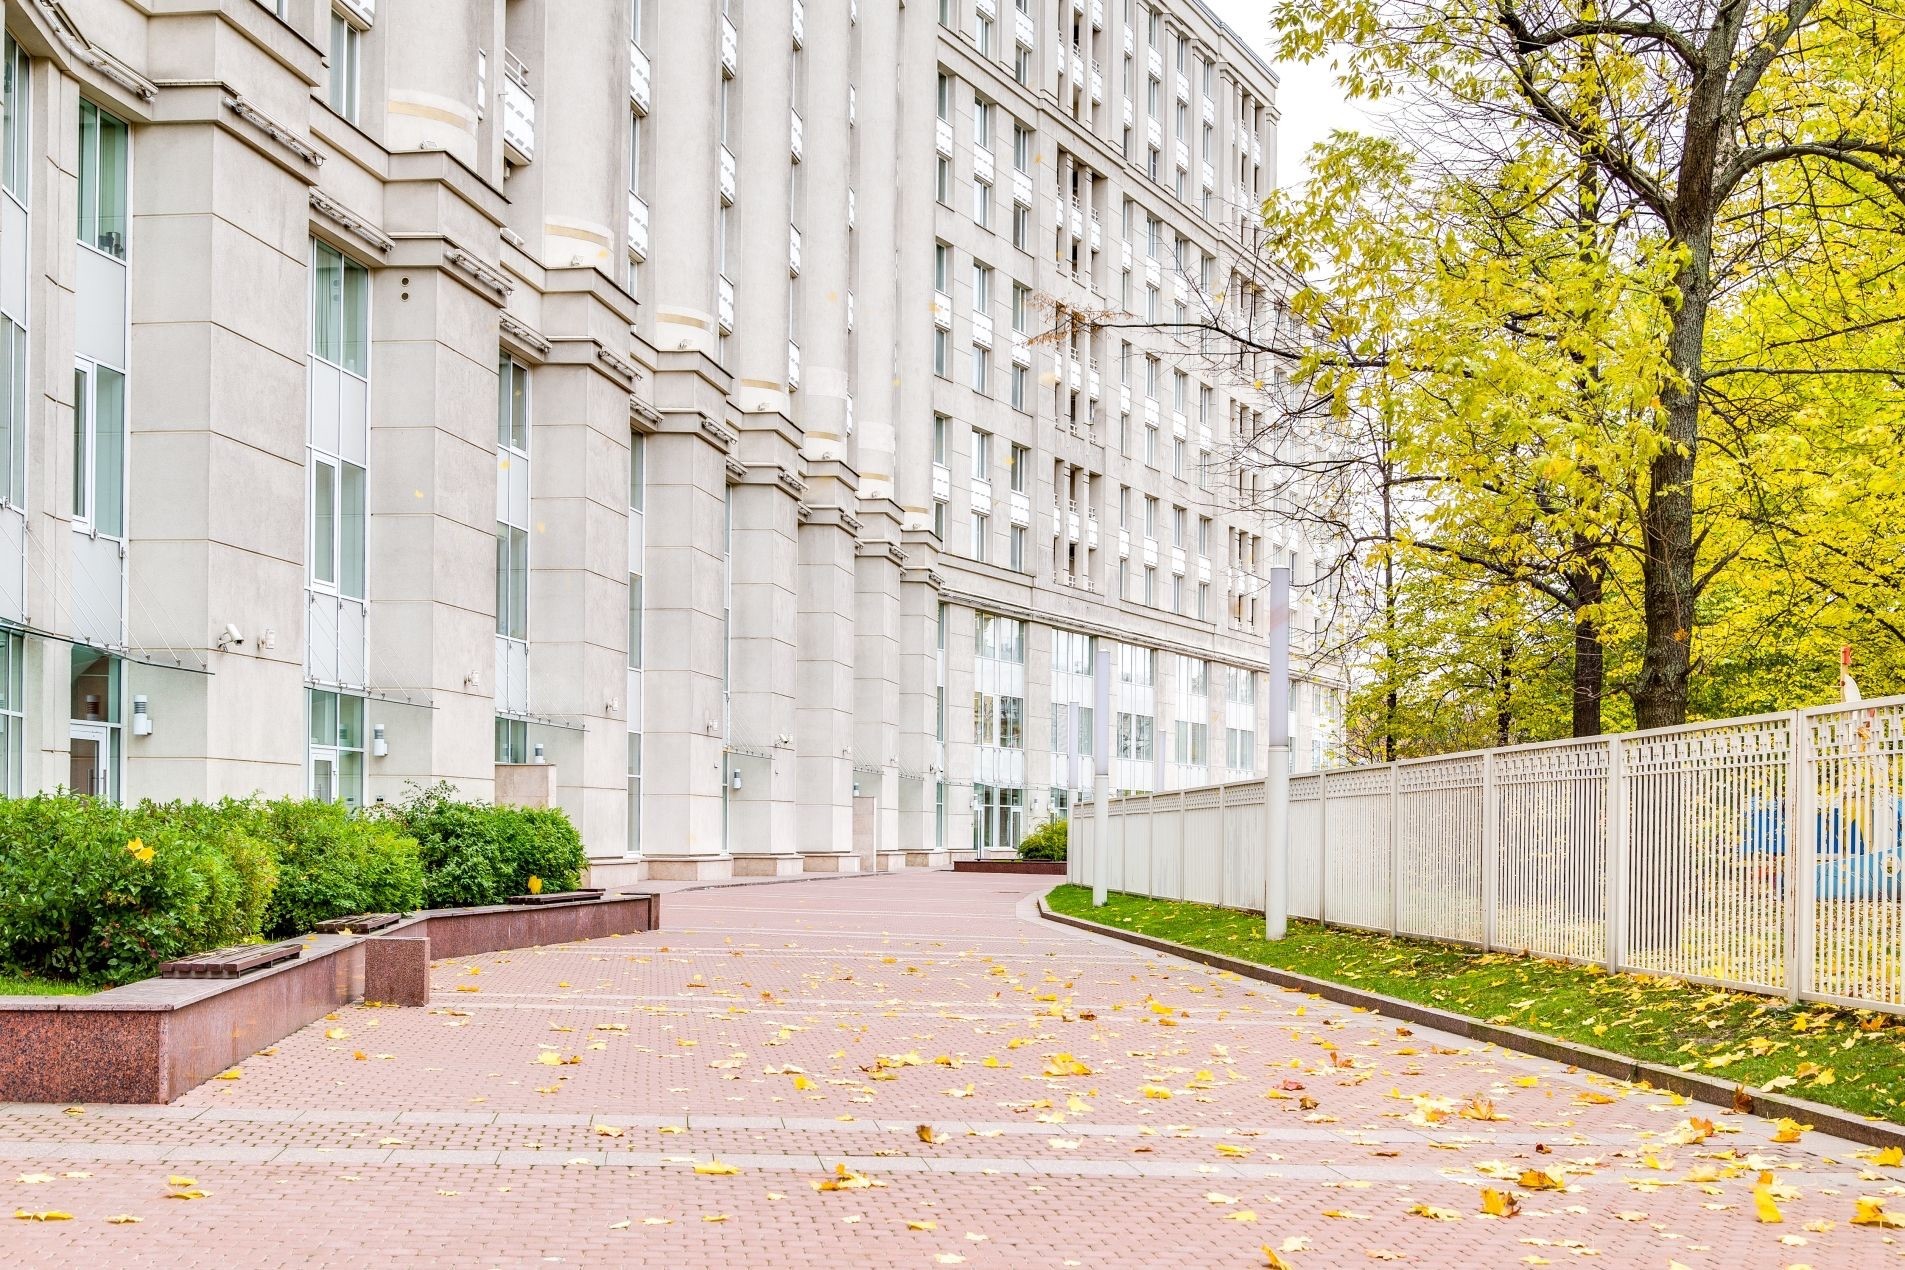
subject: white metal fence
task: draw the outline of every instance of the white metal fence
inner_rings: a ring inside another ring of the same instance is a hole
[[[1567,740],[1296,775],[1289,778],[1291,914],[1345,926],[1446,940],[1864,1008],[1905,1011],[1905,697],[1582,740]],[[1267,840],[1263,781],[1251,781],[1113,799],[1107,810],[1110,889],[1261,911]],[[1093,822],[1083,806],[1073,818],[1070,880],[1088,884]]]

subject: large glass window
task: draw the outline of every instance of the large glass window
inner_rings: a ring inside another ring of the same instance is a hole
[[[362,50],[362,33],[340,14],[333,10],[330,21],[330,74],[327,102],[333,111],[352,123],[358,122]]]
[[[369,308],[368,270],[326,243],[313,240],[313,300],[311,353],[360,377],[367,376]]]
[[[17,797],[23,793],[23,757],[26,740],[24,728],[24,673],[25,649],[23,636],[17,631],[0,632],[0,796]]]
[[[365,597],[366,549],[365,469],[359,465],[343,462],[327,456],[314,455],[311,465],[311,503],[310,582],[357,600]]]
[[[639,733],[629,733],[627,748],[627,829],[626,850],[631,856],[640,852],[642,839],[641,829],[642,815],[642,739]]]
[[[125,463],[125,378],[120,372],[83,360],[74,371],[72,518],[76,524],[106,536],[120,537],[124,535]]]
[[[496,634],[515,640],[527,640],[529,534],[528,530],[498,522],[496,528]]]
[[[528,368],[506,355],[499,359],[498,447],[528,453]]]
[[[29,190],[30,59],[9,34],[4,40],[4,64],[0,68],[4,81],[2,109],[4,134],[0,141],[0,184],[23,206],[27,205]]]
[[[498,715],[495,719],[495,733],[494,762],[501,764],[523,764],[529,762],[530,753],[526,721]]]
[[[78,237],[80,242],[123,261],[127,254],[129,154],[129,131],[127,123],[101,110],[90,101],[80,101],[80,140],[78,162]]]
[[[319,689],[307,689],[310,753],[310,797],[325,801],[341,801],[354,808],[363,805],[364,720],[366,701],[363,697]]]
[[[28,419],[26,404],[26,392],[28,371],[26,332],[9,318],[0,315],[0,503],[23,507],[26,495],[25,466]]]

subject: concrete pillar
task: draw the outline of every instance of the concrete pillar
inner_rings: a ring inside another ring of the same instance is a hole
[[[850,258],[851,240],[860,231],[849,231],[848,204],[852,200],[856,220],[862,213],[852,162],[855,141],[865,139],[865,131],[848,128],[848,95],[841,86],[857,79],[851,51],[854,31],[847,4],[807,5],[803,99],[796,103],[808,139],[798,180],[801,198],[789,211],[801,234],[800,316],[801,383],[792,405],[803,435],[803,454],[811,463],[847,459],[850,412],[857,388],[850,359],[847,319],[850,295],[853,299],[860,344],[882,337],[878,328],[867,327]],[[865,110],[869,78],[859,76],[856,96]],[[849,474],[848,488],[857,482],[857,475]]]
[[[900,8],[892,3],[863,4],[859,18],[862,78],[857,91],[860,158],[856,189],[857,227],[853,236],[855,289],[856,365],[855,433],[851,450],[865,500],[891,498],[894,490],[897,384],[902,364],[927,365],[929,346],[924,342],[908,350],[900,317],[901,284],[895,262],[900,240],[897,188],[903,132],[898,87]],[[929,297],[921,291],[918,302],[924,307]]]
[[[881,853],[899,850],[898,825],[899,660],[901,627],[899,605],[901,566],[905,559],[898,529],[898,510],[889,501],[869,505],[862,500],[864,526],[855,561],[855,780],[859,790],[855,806],[855,852],[861,868],[874,868]]]
[[[766,414],[791,417],[789,394],[790,167],[791,4],[750,5],[740,26],[740,73],[730,105],[730,148],[736,153],[740,175],[730,229],[737,299],[732,361],[736,378],[734,398],[744,417]]]
[[[651,115],[647,125],[659,182],[653,204],[650,264],[653,280],[652,339],[659,354],[690,350],[712,357],[717,352],[715,232],[720,204],[718,191],[719,145],[712,145],[719,78],[720,5],[714,4],[665,4],[651,6],[656,48],[668,53],[653,60],[652,99],[670,106]],[[730,117],[731,135],[740,129],[738,101]]]
[[[852,853],[855,677],[855,536],[861,526],[854,514],[853,474],[841,464],[817,461],[808,463],[805,516],[799,527],[799,593],[796,734],[798,753],[798,848],[812,872],[828,871],[830,861],[818,859]]]
[[[511,171],[507,185],[512,207],[511,226],[529,242],[540,260],[550,268],[592,267],[621,282],[627,269],[618,255],[618,226],[626,220],[627,92],[628,20],[619,3],[565,4],[557,0],[542,0],[534,5],[511,4],[506,50],[526,67],[536,114],[534,161]],[[490,73],[492,87],[500,92],[507,70],[492,59]]]
[[[500,108],[506,42],[498,6],[394,4],[382,7],[366,38],[360,89],[360,118],[370,135],[380,137],[390,152],[443,151],[474,171],[493,171],[489,154],[479,155],[479,130],[500,136],[500,127],[479,128],[479,113],[488,123]],[[486,53],[485,102],[478,104],[478,50]],[[328,11],[316,35],[319,46],[328,47]]]
[[[663,422],[647,439],[648,485],[646,516],[644,723],[644,860],[649,876],[663,879],[718,877],[729,874],[725,835],[725,676],[728,659],[726,620],[728,481],[745,472],[731,454],[739,439],[721,420],[728,385],[713,365],[698,356],[660,353],[655,400]]]
[[[733,589],[729,755],[729,844],[736,874],[773,876],[800,872],[796,823],[797,762],[795,752],[797,559],[795,487],[799,480],[778,463],[750,464],[746,479],[729,487],[733,508]],[[770,438],[769,434],[748,433],[743,444],[751,448]],[[738,772],[741,788],[734,788],[732,777]]]
[[[936,786],[943,777],[937,735],[937,632],[940,578],[932,566],[936,546],[929,532],[906,535],[907,562],[901,571],[900,632],[899,754],[902,784],[899,817],[899,844],[907,868],[944,867],[950,859],[946,848],[937,842],[935,816]]]

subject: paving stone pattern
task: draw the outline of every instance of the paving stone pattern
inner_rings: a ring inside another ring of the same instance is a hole
[[[1263,1267],[1265,1244],[1301,1270],[1394,1261],[1419,1266],[1846,1267],[1897,1263],[1905,1232],[1849,1224],[1858,1196],[1885,1198],[1905,1213],[1905,1169],[1878,1167],[1865,1149],[1816,1133],[1775,1144],[1773,1126],[1259,984],[1035,919],[1030,901],[1050,879],[940,874],[678,891],[667,898],[667,931],[436,963],[429,1007],[342,1009],[165,1108],[0,1106],[0,1179],[12,1211],[72,1213],[71,1221],[0,1220],[0,1265],[293,1267],[341,1264],[704,1266]],[[1752,1187],[1767,1169],[1783,1223],[1757,1221]],[[1482,1216],[1483,1186],[1518,1195],[1518,1216]],[[1530,1168],[1560,1180],[1563,1191],[1518,1186]]]

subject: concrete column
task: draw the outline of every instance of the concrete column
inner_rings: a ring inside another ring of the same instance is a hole
[[[552,736],[549,758],[557,767],[558,801],[576,825],[592,860],[623,865],[627,850],[626,810],[628,497],[627,470],[630,429],[630,384],[618,371],[588,355],[590,328],[626,327],[633,311],[617,290],[603,287],[592,269],[550,274],[542,308],[542,334],[553,343],[551,358],[531,368],[531,518],[529,634],[530,711],[576,725]]]
[[[618,253],[618,227],[626,221],[628,128],[627,65],[628,19],[616,3],[564,4],[557,0],[542,0],[534,5],[510,5],[507,51],[526,66],[536,113],[534,161],[511,171],[508,182],[513,228],[529,242],[541,261],[551,268],[584,267],[598,269],[620,283],[627,270]],[[490,76],[498,91],[505,70],[492,58]]]
[[[658,180],[652,220],[650,266],[653,277],[652,339],[659,354],[691,350],[712,357],[719,346],[715,307],[719,150],[715,113],[720,72],[719,59],[720,8],[719,4],[654,4],[655,47],[668,52],[653,59],[652,100],[669,106],[655,111],[646,122]],[[737,100],[729,124],[735,133],[740,127]]]
[[[932,237],[919,229],[935,224],[937,203],[934,188],[936,153],[926,141],[932,134],[936,108],[935,97],[924,89],[936,82],[939,32],[935,14],[928,6],[912,5],[902,11],[898,61],[902,83],[910,89],[900,97],[897,136],[909,139],[898,147],[892,173],[899,190],[899,214],[906,229],[898,245],[898,393],[895,438],[894,497],[899,501],[905,529],[930,529],[932,524],[931,469],[933,375],[930,360],[932,332]]]
[[[360,121],[372,136],[379,137],[391,152],[431,150],[447,152],[464,166],[485,174],[493,169],[489,155],[479,155],[479,113],[488,119],[500,110],[506,41],[498,14],[499,5],[383,5],[365,39],[365,54],[360,87]],[[478,106],[478,50],[486,54],[485,89],[489,100]],[[328,47],[328,11],[316,34],[319,46]],[[499,126],[487,130],[500,137]]]
[[[862,500],[864,527],[855,560],[855,780],[859,790],[855,804],[855,854],[861,868],[872,869],[882,853],[898,851],[898,770],[900,686],[900,573],[906,556],[900,543],[898,510],[888,501],[869,505]]]
[[[644,716],[644,862],[649,876],[667,879],[721,877],[730,873],[725,840],[725,678],[728,630],[725,617],[729,476],[745,474],[731,454],[739,439],[720,421],[727,384],[712,364],[694,355],[659,355],[655,400],[663,423],[646,441],[648,479],[646,532]]]
[[[858,389],[853,374],[847,324],[849,295],[855,297],[857,339],[862,346],[884,334],[868,325],[857,289],[862,285],[851,268],[848,202],[853,199],[856,218],[865,215],[852,164],[854,145],[866,137],[864,127],[849,129],[847,83],[854,83],[862,116],[867,107],[869,77],[859,73],[851,54],[854,30],[845,4],[807,5],[803,101],[799,102],[806,140],[799,182],[802,197],[790,212],[802,235],[799,342],[802,355],[801,384],[792,404],[803,435],[803,455],[810,461],[846,459],[850,405]]]
[[[804,518],[799,527],[799,593],[796,739],[798,748],[798,850],[807,858],[851,854],[853,841],[854,663],[855,645],[851,635],[856,614],[854,538],[861,525],[854,515],[851,472],[836,463],[809,463]],[[826,861],[807,865],[811,871],[827,871]]]
[[[945,749],[948,778],[946,843],[955,858],[973,858],[972,774],[974,769],[972,700],[974,691],[975,613],[969,606],[953,605],[948,608],[945,643],[947,716]]]
[[[244,789],[285,796],[303,791],[304,773],[303,718],[306,421],[303,409],[260,408],[261,403],[303,402],[305,394],[310,248],[308,221],[276,214],[287,202],[308,205],[304,182],[212,121],[151,124],[138,130],[130,270],[129,633],[134,647],[177,652],[187,666],[209,668],[215,677],[126,662],[122,710],[136,693],[147,696],[155,729],[147,738],[123,731],[125,798],[213,798]],[[47,512],[70,510],[71,452],[71,414],[54,406],[72,399],[73,331],[70,294],[29,314],[29,400],[55,429],[33,461],[46,478],[24,501],[37,511],[27,547],[28,620],[64,631],[74,600],[51,589],[71,585],[72,570],[62,566],[74,534]],[[29,720],[45,720],[44,744],[63,752],[25,780],[27,790],[70,783],[66,760],[71,655],[66,643],[43,644],[44,692],[32,699]],[[72,259],[72,228],[62,192],[41,180],[33,213]],[[52,116],[44,93],[36,93],[33,127],[70,130],[71,113]],[[208,651],[214,635],[228,621],[249,637],[228,652]],[[229,179],[203,179],[214,168]]]
[[[738,301],[733,359],[736,378],[734,399],[745,417],[763,413],[790,418],[788,342],[789,338],[791,127],[790,106],[792,5],[784,3],[749,6],[740,27],[740,75],[734,82],[730,110],[730,148],[736,152],[739,174],[730,245]]]
[[[903,138],[898,76],[901,11],[897,4],[871,3],[862,6],[859,18],[862,77],[857,90],[859,161],[856,190],[857,228],[853,236],[856,323],[855,432],[851,449],[860,480],[860,495],[867,499],[891,498],[894,490],[896,416],[901,365],[929,367],[929,342],[907,347],[900,314],[904,269],[896,268],[900,206],[897,186]],[[931,251],[930,239],[908,234],[905,249]],[[930,302],[926,290],[914,297],[922,308]],[[913,224],[932,224],[930,206],[919,213],[929,218]],[[921,19],[931,22],[934,16],[921,9]],[[923,284],[930,288],[930,261]]]
[[[796,644],[798,557],[795,490],[799,483],[789,469],[769,463],[749,465],[746,480],[729,487],[733,505],[733,626],[731,631],[729,773],[741,775],[740,789],[729,787],[729,844],[736,874],[773,876],[800,872],[796,820],[797,762],[794,747],[797,667]],[[750,432],[743,443],[751,447],[768,435]]]
[[[937,550],[930,533],[911,532],[905,537],[908,562],[901,571],[900,634],[899,752],[902,784],[899,817],[899,845],[906,868],[944,867],[950,858],[947,850],[936,843],[935,810],[936,785],[945,774],[938,770],[936,648],[940,577],[930,564]]]

